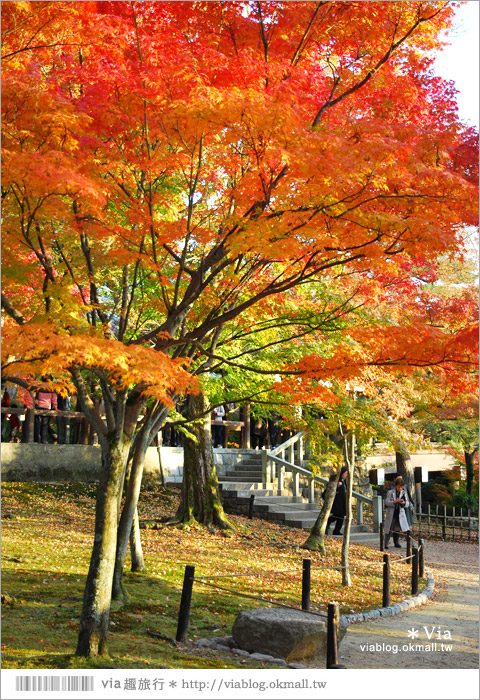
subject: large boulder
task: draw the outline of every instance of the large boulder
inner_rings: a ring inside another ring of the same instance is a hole
[[[256,652],[284,658],[287,662],[313,660],[320,666],[324,666],[326,658],[327,634],[326,617],[322,617],[299,610],[276,608],[264,608],[240,612],[233,625],[232,636],[239,647],[251,653]],[[339,630],[339,643],[345,634],[346,626],[342,620]]]

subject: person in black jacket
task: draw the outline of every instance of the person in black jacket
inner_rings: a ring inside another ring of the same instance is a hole
[[[328,531],[331,524],[334,523],[333,535],[340,535],[346,513],[346,492],[347,490],[346,479],[348,471],[347,467],[342,467],[341,472],[340,480],[337,485],[336,493],[329,518],[328,519],[325,534],[328,534]]]

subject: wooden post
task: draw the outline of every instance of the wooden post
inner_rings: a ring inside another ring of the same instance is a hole
[[[81,422],[81,431],[80,444],[85,445],[89,444],[88,443],[89,427],[90,427],[87,419],[83,418]]]
[[[455,507],[453,507],[452,510],[453,519],[452,520],[452,539],[454,542],[455,538]]]
[[[421,538],[418,541],[419,548],[418,552],[419,572],[419,577],[422,578],[424,577],[424,542]]]
[[[311,576],[311,559],[303,559],[302,582],[302,610],[308,611],[310,608]]]
[[[379,528],[380,526],[380,551],[384,552],[384,526],[383,522],[381,522]]]
[[[418,551],[417,547],[413,547],[412,567],[411,574],[411,595],[417,595],[418,591],[418,584],[419,562],[419,558]]]
[[[467,511],[468,519],[467,523],[468,531],[468,541],[470,541],[471,537],[471,510],[469,507]]]
[[[326,668],[337,667],[338,665],[338,642],[339,620],[339,607],[338,603],[329,603],[327,607],[327,643],[326,664]]]
[[[26,408],[25,419],[23,422],[21,442],[24,443],[32,443],[34,440],[34,432],[35,412],[35,408]]]
[[[253,518],[253,509],[254,507],[255,495],[253,494],[250,495],[249,508],[248,517],[251,521]]]
[[[431,508],[430,504],[428,504],[427,511],[427,536],[431,535],[430,534],[430,530],[431,514]]]
[[[446,509],[446,505],[444,505],[443,508],[442,528],[442,539],[446,541],[446,526],[447,520]]]
[[[195,566],[187,565],[185,569],[182,592],[178,620],[176,637],[176,641],[180,642],[185,639],[188,628],[192,594]]]
[[[406,534],[406,556],[408,557],[410,556],[412,552],[411,549],[411,533],[409,529]]]
[[[382,607],[390,607],[390,556],[388,553],[384,553],[383,558],[384,565],[383,566],[383,588]]]

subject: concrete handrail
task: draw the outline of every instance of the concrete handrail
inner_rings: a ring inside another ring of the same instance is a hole
[[[299,458],[301,462],[303,454],[303,442],[304,432],[299,432],[280,445],[270,451],[264,451],[262,455],[262,459],[263,481],[265,486],[272,481],[274,477],[273,472],[275,466],[279,466],[278,475],[278,486],[279,490],[283,489],[285,471],[290,471],[293,475],[293,496],[299,496],[299,479],[300,475],[304,476],[308,478],[308,498],[310,503],[313,503],[315,499],[314,489],[316,483],[324,485],[328,484],[329,480],[316,474],[311,470],[279,457],[277,453],[284,453],[288,449],[292,450],[294,444],[299,442]],[[354,490],[352,494],[357,501],[357,523],[363,524],[363,505],[367,504],[373,507],[374,499]]]

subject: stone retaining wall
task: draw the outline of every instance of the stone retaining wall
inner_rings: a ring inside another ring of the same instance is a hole
[[[101,450],[99,445],[63,445],[55,444],[43,445],[35,443],[2,443],[1,456],[2,461],[1,474],[2,481],[38,481],[42,482],[61,481],[72,481],[93,482],[97,481],[101,462]],[[183,447],[150,447],[147,451],[145,466],[145,479],[157,482],[161,482],[161,469],[162,467],[166,483],[181,483],[183,471]],[[214,457],[218,476],[222,476],[237,463],[241,462],[245,455],[254,452],[253,450],[232,449],[214,448]]]

